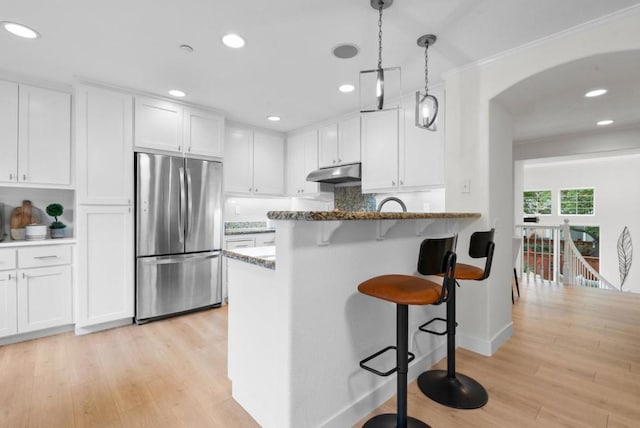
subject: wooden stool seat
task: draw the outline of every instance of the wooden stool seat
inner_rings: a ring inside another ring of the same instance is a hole
[[[485,269],[481,268],[472,265],[461,263],[456,263],[455,280],[481,280],[485,274]]]
[[[392,274],[371,278],[365,281],[358,286],[358,291],[364,294],[394,303],[404,305],[430,305],[440,300],[442,285],[424,278],[408,275]]]

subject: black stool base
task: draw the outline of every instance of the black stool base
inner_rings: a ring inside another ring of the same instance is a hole
[[[382,414],[374,417],[368,420],[363,426],[363,428],[397,428],[397,414]],[[407,428],[430,428],[430,426],[423,422],[417,419],[411,417],[407,417]]]
[[[431,370],[421,374],[418,379],[418,386],[423,393],[434,401],[446,406],[459,409],[475,409],[484,406],[488,400],[488,394],[484,387],[479,383],[473,379],[460,373],[456,373],[454,378],[447,377],[447,370]]]

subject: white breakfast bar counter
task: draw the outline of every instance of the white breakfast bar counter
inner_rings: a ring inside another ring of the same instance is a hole
[[[393,273],[415,273],[419,244],[425,237],[452,234],[480,217],[479,213],[408,213],[273,211],[267,217],[276,223],[276,248],[260,250],[256,253],[225,251],[229,286],[228,371],[234,399],[264,428],[316,427],[343,427],[351,426],[395,394],[395,376],[381,378],[361,369],[358,364],[361,359],[388,345],[395,344],[395,305],[359,294],[356,286],[372,276]],[[410,381],[444,357],[446,352],[445,339],[417,331],[417,326],[432,317],[445,315],[443,306],[411,307],[409,311],[409,349],[417,356],[408,368]]]

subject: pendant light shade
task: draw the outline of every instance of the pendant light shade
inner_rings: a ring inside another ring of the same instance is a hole
[[[435,35],[428,34],[420,37],[417,41],[418,46],[425,48],[425,85],[424,92],[420,91],[416,91],[415,120],[415,124],[417,127],[431,131],[437,131],[436,122],[439,106],[437,98],[429,93],[428,88],[428,48],[436,42],[437,38]]]
[[[370,0],[371,7],[377,10],[379,15],[378,24],[378,66],[374,69],[361,71],[359,84],[360,92],[360,100],[361,112],[373,112],[398,107],[385,105],[385,99],[396,99],[399,101],[401,94],[401,74],[400,67],[382,68],[382,20],[383,10],[392,5],[393,0]]]

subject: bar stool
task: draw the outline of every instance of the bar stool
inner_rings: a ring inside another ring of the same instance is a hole
[[[428,428],[427,424],[417,419],[407,416],[407,383],[408,363],[416,357],[408,351],[408,305],[426,305],[442,303],[455,287],[455,281],[454,277],[456,256],[454,252],[455,236],[444,238],[426,239],[421,243],[418,260],[418,273],[425,275],[433,275],[442,274],[443,278],[442,284],[418,276],[395,274],[378,276],[367,280],[357,286],[359,292],[370,296],[391,302],[396,304],[397,312],[397,328],[396,346],[389,346],[360,361],[360,367],[380,376],[389,376],[397,371],[397,413],[377,415],[366,422],[363,428],[381,428],[385,427],[396,428]],[[365,364],[390,350],[396,350],[396,367],[386,372],[381,372]]]
[[[479,383],[470,377],[455,371],[455,346],[456,312],[455,287],[451,287],[446,306],[446,319],[440,318],[435,318],[418,327],[422,331],[438,335],[447,335],[447,370],[430,370],[421,374],[418,379],[418,386],[423,393],[434,401],[449,407],[461,409],[474,409],[484,406],[488,400],[487,390]],[[488,231],[475,232],[471,235],[469,251],[469,256],[473,258],[486,258],[484,269],[472,265],[457,263],[455,271],[455,282],[459,285],[458,280],[475,280],[480,281],[486,279],[490,273],[495,245],[493,241],[495,229]],[[446,321],[446,331],[438,332],[428,329],[427,326],[437,320]]]

